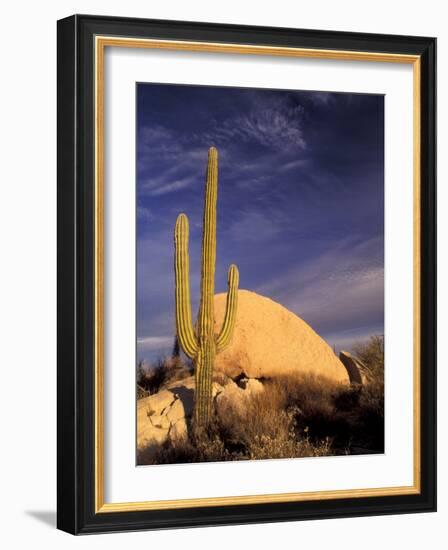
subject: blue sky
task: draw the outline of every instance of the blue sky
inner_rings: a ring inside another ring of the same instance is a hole
[[[184,211],[190,219],[190,258],[192,310],[196,314],[198,303],[204,179],[208,147],[213,145],[219,149],[219,170],[216,292],[225,292],[228,265],[236,262],[240,272],[240,287],[269,296],[300,316],[336,349],[350,348],[353,343],[384,331],[384,100],[379,95],[156,84],[137,84],[137,358],[151,361],[171,352],[174,333],[174,313],[173,232],[177,214]]]

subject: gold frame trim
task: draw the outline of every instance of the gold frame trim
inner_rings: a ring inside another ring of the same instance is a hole
[[[96,36],[94,45],[95,63],[95,324],[95,473],[95,513],[125,512],[134,511],[189,508],[214,506],[307,501],[417,494],[421,493],[421,466],[420,447],[421,437],[420,414],[420,310],[420,250],[421,244],[420,193],[421,179],[420,175],[421,157],[420,129],[421,123],[421,56],[370,52],[262,46],[205,42],[127,38],[104,36]],[[104,96],[104,56],[106,47],[145,48],[167,50],[278,56],[336,60],[364,61],[413,64],[413,194],[414,198],[413,215],[413,244],[414,347],[413,433],[414,483],[409,486],[255,495],[136,502],[108,503],[104,501],[104,310]]]

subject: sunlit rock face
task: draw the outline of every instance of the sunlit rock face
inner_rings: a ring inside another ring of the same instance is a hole
[[[216,356],[214,367],[215,372],[221,372],[233,378],[243,375],[248,378],[267,378],[298,373],[307,373],[324,376],[334,381],[348,383],[349,379],[347,370],[328,344],[303,320],[280,304],[268,298],[246,290],[239,290],[236,322],[232,340],[229,346]],[[215,298],[215,332],[219,331],[223,321],[225,310],[226,294],[217,294]]]

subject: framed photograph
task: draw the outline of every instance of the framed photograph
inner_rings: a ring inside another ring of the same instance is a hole
[[[435,179],[435,38],[430,38],[74,15],[58,22],[58,527],[73,534],[435,511],[436,506]]]

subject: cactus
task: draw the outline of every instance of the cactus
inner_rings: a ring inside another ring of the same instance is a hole
[[[217,337],[214,332],[214,288],[216,253],[216,215],[218,172],[218,151],[212,146],[208,153],[208,159],[203,220],[202,256],[201,267],[200,303],[197,321],[195,327],[192,322],[189,280],[189,257],[188,252],[189,224],[187,216],[181,212],[177,218],[175,228],[175,297],[177,337],[185,354],[193,360],[195,371],[195,398],[193,419],[195,428],[205,428],[210,423],[212,404],[212,380],[215,355],[225,348],[231,342],[236,318],[239,274],[236,265],[231,265],[228,272],[228,292],[223,326]]]

